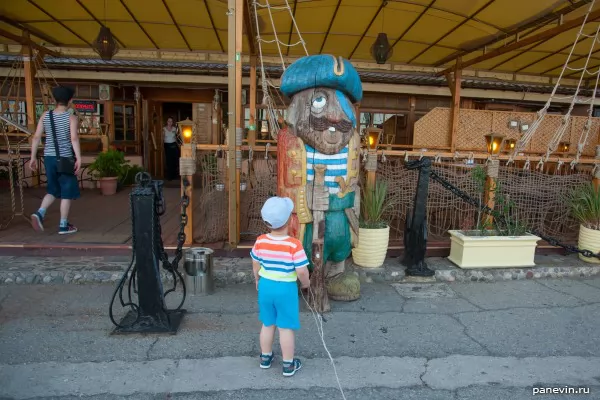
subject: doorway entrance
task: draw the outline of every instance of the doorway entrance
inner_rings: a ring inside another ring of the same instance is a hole
[[[163,126],[165,126],[168,118],[170,117],[174,118],[175,123],[182,121],[188,118],[192,121],[193,115],[192,117],[193,110],[192,103],[174,102],[166,102],[162,104]]]

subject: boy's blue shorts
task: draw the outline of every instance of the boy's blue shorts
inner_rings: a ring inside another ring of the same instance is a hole
[[[296,282],[283,282],[270,280],[260,276],[258,287],[258,294],[259,316],[260,321],[266,326],[270,326],[275,325],[279,328],[296,330],[300,329],[298,287]]]
[[[59,199],[72,200],[78,199],[80,196],[80,192],[76,175],[57,174],[57,158],[54,156],[44,156],[45,171],[47,179],[47,193]]]

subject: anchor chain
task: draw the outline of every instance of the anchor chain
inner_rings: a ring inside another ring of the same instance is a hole
[[[478,208],[481,211],[493,217],[503,226],[507,226],[508,224],[505,216],[502,214],[473,198],[466,193],[449,182],[436,173],[435,171],[431,170],[430,174],[430,178],[435,181],[461,199],[467,203]],[[557,239],[543,234],[537,230],[533,229],[528,229],[528,232],[539,237],[551,245],[563,248],[565,250],[570,253],[578,253],[586,257],[590,258],[594,257],[600,259],[600,253],[597,254],[587,249],[580,249],[576,246],[563,243]]]

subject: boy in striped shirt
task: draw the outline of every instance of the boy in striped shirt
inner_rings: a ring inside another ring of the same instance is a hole
[[[253,260],[253,270],[258,293],[259,315],[260,320],[263,324],[260,334],[261,357],[260,368],[270,368],[273,358],[272,349],[276,326],[279,330],[280,340],[283,362],[283,376],[291,376],[302,367],[301,361],[294,357],[295,338],[294,331],[300,329],[298,288],[296,282],[299,278],[303,289],[308,288],[310,284],[307,256],[299,240],[288,235],[288,226],[294,205],[290,198],[272,197],[266,201],[261,211],[262,218],[271,231],[269,234],[261,235],[257,240],[250,253]]]

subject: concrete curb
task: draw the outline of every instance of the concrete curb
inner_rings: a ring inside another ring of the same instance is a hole
[[[555,256],[536,256],[536,266],[529,268],[467,269],[458,268],[444,258],[427,258],[428,266],[435,271],[435,276],[430,278],[406,277],[400,258],[388,258],[381,268],[362,268],[349,263],[347,269],[354,272],[362,282],[396,283],[422,281],[429,282],[482,282],[550,278],[580,278],[600,276],[600,265],[589,264],[581,261],[575,256]],[[6,256],[0,258],[0,285],[15,284],[72,284],[115,283],[121,279],[130,262],[128,257],[20,257]],[[214,258],[214,277],[216,285],[220,287],[235,284],[253,283],[251,260],[247,258],[219,258]],[[164,282],[172,282],[172,276],[163,270],[161,274]],[[180,270],[184,275],[181,263]]]

